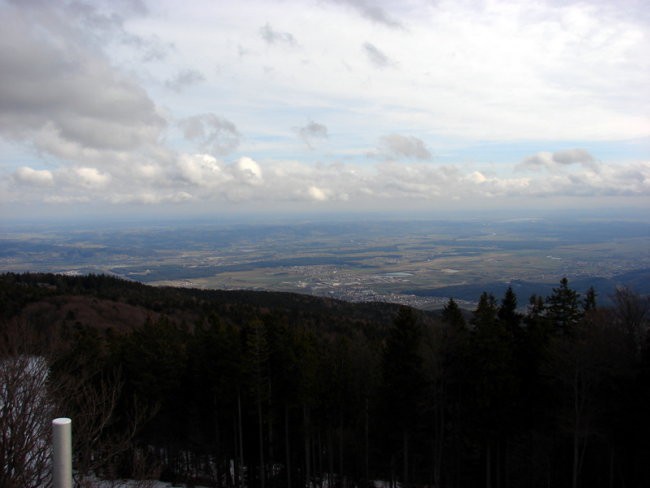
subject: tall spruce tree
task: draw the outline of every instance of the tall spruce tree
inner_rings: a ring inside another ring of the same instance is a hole
[[[585,313],[596,310],[597,306],[596,299],[597,295],[595,290],[593,286],[590,286],[586,294],[585,298],[583,302],[583,309]]]
[[[517,311],[517,298],[510,285],[507,289],[497,313],[498,319],[509,329],[513,331],[517,330],[520,324],[522,317]]]
[[[454,328],[462,329],[466,327],[466,322],[462,312],[455,300],[453,298],[449,298],[449,300],[442,310],[442,320],[447,323]]]
[[[422,332],[413,310],[403,306],[399,311],[393,326],[389,331],[382,360],[383,382],[384,393],[383,398],[387,416],[386,420],[395,441],[397,436],[401,437],[403,466],[402,485],[409,486],[409,448],[410,438],[416,426],[417,419],[423,382],[422,359],[419,353],[419,348]]]
[[[580,305],[579,299],[580,295],[568,286],[568,280],[565,276],[560,282],[559,288],[553,288],[553,293],[546,298],[547,310],[547,315],[557,330],[570,335],[577,324],[578,324],[583,314]]]
[[[265,462],[264,416],[263,407],[268,399],[269,393],[269,351],[264,324],[259,319],[254,319],[250,323],[247,329],[246,343],[247,361],[248,359],[247,368],[249,375],[249,385],[255,401],[257,413],[258,431],[259,465],[259,487],[264,488],[266,479]]]
[[[480,296],[477,308],[472,313],[471,324],[476,328],[484,328],[489,327],[495,323],[497,316],[497,308],[495,299],[493,295],[484,291]]]
[[[509,322],[515,320],[516,298],[513,293],[506,294],[505,305],[498,309],[493,295],[484,292],[481,296],[472,317],[473,328],[471,345],[472,393],[471,406],[474,410],[470,414],[476,424],[476,429],[484,448],[483,454],[485,465],[485,484],[486,488],[498,485],[504,474],[504,465],[503,460],[508,431],[510,427],[515,391],[516,378],[514,374],[514,336]]]

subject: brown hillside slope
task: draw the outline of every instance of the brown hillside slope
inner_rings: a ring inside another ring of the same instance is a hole
[[[82,295],[62,295],[45,298],[27,305],[16,318],[33,324],[47,327],[65,324],[88,326],[101,329],[111,329],[115,331],[124,332],[140,326],[149,318],[155,321],[159,319],[161,314],[141,306],[135,306],[123,302]],[[174,322],[181,323],[192,323],[196,317],[188,312],[165,316]]]

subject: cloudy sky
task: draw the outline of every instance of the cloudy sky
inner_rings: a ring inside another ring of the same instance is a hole
[[[0,0],[0,216],[63,214],[90,207],[98,212],[189,215],[249,211],[302,211],[423,210],[618,206],[641,209],[650,207],[650,13],[645,0],[595,1],[368,0],[114,1]]]

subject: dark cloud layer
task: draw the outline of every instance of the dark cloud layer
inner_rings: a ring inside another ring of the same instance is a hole
[[[37,9],[2,7],[3,26],[0,32],[0,134],[7,138],[31,140],[36,148],[59,156],[70,157],[72,152],[86,149],[109,150],[132,150],[144,144],[155,142],[166,123],[145,91],[135,82],[115,71],[101,51],[92,43],[86,41],[85,32],[65,23],[60,10],[49,10],[48,3]]]

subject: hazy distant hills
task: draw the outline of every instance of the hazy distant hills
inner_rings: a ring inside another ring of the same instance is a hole
[[[226,224],[193,222],[157,225],[74,228],[54,227],[17,227],[0,234],[0,271],[56,273],[70,275],[107,274],[151,285],[216,290],[242,290],[297,293],[338,299],[349,302],[392,302],[427,310],[439,309],[450,296],[462,301],[462,305],[470,309],[484,290],[500,298],[510,283],[517,294],[520,306],[525,306],[531,294],[547,296],[564,276],[580,294],[593,285],[604,306],[617,286],[626,286],[641,294],[650,294],[650,224],[645,221],[613,221],[557,218],[550,220],[542,219],[433,221],[415,220],[336,222],[297,222],[282,224]]]
[[[518,298],[520,307],[526,305],[529,297],[534,294],[545,297],[551,294],[554,287],[558,287],[558,283],[536,282],[531,282],[520,280],[514,280],[510,282],[495,282],[449,286],[427,289],[406,289],[402,292],[418,296],[450,298],[469,301],[476,301],[480,294],[485,291],[492,294],[498,298],[502,297],[507,287],[511,286]],[[602,306],[611,304],[610,297],[615,291],[617,287],[628,287],[640,295],[650,295],[650,268],[623,272],[610,278],[596,277],[581,277],[570,280],[570,286],[583,295],[592,285],[597,293],[598,301]]]

